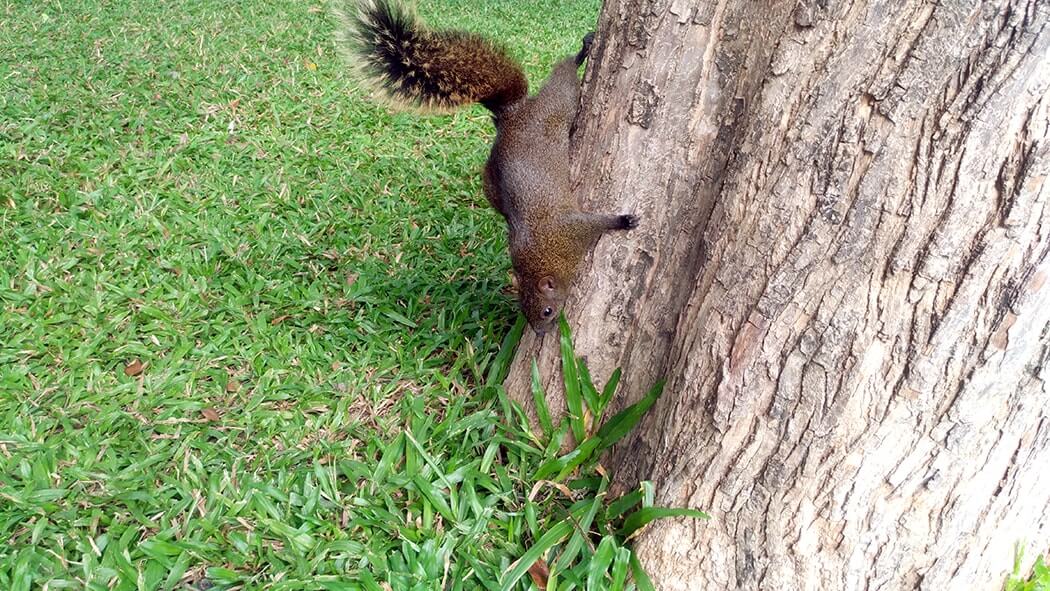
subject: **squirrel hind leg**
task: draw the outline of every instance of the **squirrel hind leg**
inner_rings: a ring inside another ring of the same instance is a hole
[[[489,202],[493,208],[505,217],[507,217],[503,207],[502,198],[496,178],[495,166],[490,158],[483,169],[482,177],[483,183],[483,191]]]

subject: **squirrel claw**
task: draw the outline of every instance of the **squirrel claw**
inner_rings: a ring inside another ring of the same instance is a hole
[[[593,31],[586,34],[583,38],[581,48],[575,59],[577,65],[582,64],[589,54],[594,38],[595,34]]]

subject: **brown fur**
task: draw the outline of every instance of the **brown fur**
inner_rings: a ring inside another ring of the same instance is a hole
[[[446,111],[477,102],[494,109],[525,97],[527,93],[527,80],[520,66],[500,47],[476,34],[459,31],[434,31],[421,26],[412,10],[397,0],[358,0],[342,6],[336,5],[335,14],[341,22],[336,31],[337,45],[353,65],[363,83],[393,105],[428,111]]]
[[[388,96],[413,105],[442,108],[479,101],[493,112],[497,135],[483,174],[484,191],[491,204],[507,220],[511,255],[521,306],[531,326],[541,334],[552,326],[562,306],[579,262],[605,231],[635,228],[635,216],[580,212],[569,188],[569,131],[578,108],[580,90],[577,69],[587,55],[592,35],[588,35],[578,56],[560,61],[536,96],[527,98],[524,74],[502,49],[476,35],[452,31],[429,31],[417,23],[400,5],[388,0],[368,0],[363,6],[350,37],[361,38],[363,29],[369,31],[371,42],[359,43],[355,50]],[[414,70],[413,64],[426,64]]]

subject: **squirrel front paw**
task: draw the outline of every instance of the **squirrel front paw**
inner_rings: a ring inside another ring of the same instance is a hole
[[[592,31],[585,35],[582,40],[582,46],[575,59],[577,65],[581,65],[588,56],[594,39],[595,33]]]
[[[623,214],[619,216],[620,229],[625,230],[629,230],[633,229],[637,227],[639,223],[639,217],[633,214]]]

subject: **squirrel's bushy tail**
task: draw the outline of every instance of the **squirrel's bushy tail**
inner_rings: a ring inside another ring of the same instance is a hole
[[[478,35],[460,31],[437,31],[428,29],[419,22],[409,8],[397,0],[340,0],[343,10],[335,10],[341,20],[336,40],[360,72],[365,81],[394,103],[427,109],[446,110],[477,102],[498,113],[501,108],[525,97],[527,93],[527,81],[521,67],[500,47]]]

